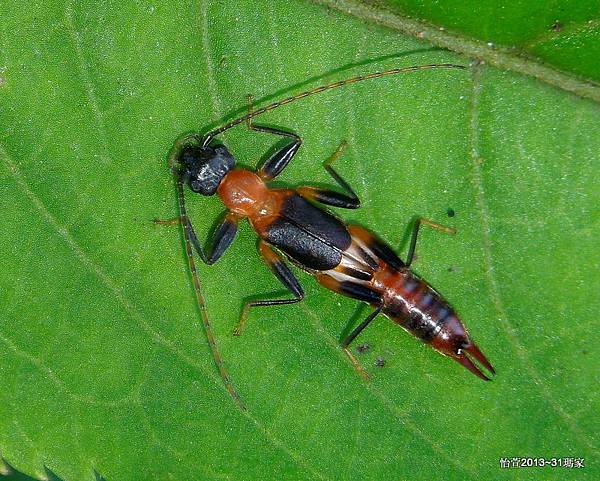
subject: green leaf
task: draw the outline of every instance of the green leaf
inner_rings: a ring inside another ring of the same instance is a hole
[[[407,0],[367,1],[355,0],[314,0],[318,3],[418,38],[424,39],[439,47],[451,50],[494,66],[532,76],[542,81],[587,98],[600,102],[600,71],[599,12],[597,2],[592,0],[560,2],[550,6],[545,2],[479,2],[475,9],[471,2],[458,2]]]
[[[302,1],[175,2],[53,1],[33,5],[12,1],[0,5],[0,167],[2,215],[0,265],[0,454],[18,470],[43,479],[47,468],[66,481],[95,479],[94,470],[108,480],[168,479],[385,480],[481,479],[521,478],[538,472],[546,479],[597,479],[600,349],[595,341],[599,289],[597,248],[600,111],[598,104],[522,75],[475,63],[469,70],[431,70],[366,82],[301,100],[259,119],[301,133],[305,145],[281,178],[284,185],[331,183],[321,164],[345,138],[351,146],[335,166],[364,201],[359,211],[337,213],[345,219],[368,226],[405,254],[409,220],[418,215],[458,228],[454,237],[424,228],[414,269],[447,296],[499,373],[492,383],[484,383],[381,317],[360,337],[371,349],[358,357],[373,378],[363,382],[338,347],[338,339],[356,313],[356,303],[320,288],[308,274],[297,273],[308,295],[301,305],[254,310],[240,339],[231,335],[245,298],[282,290],[255,252],[256,236],[247,224],[219,264],[198,267],[208,311],[225,364],[248,410],[241,412],[223,387],[206,341],[187,268],[180,228],[153,225],[152,219],[178,216],[173,180],[165,162],[168,149],[181,133],[204,129],[245,110],[245,94],[252,93],[262,103],[326,81],[390,67],[445,62],[469,64],[469,59],[335,10]],[[238,126],[222,137],[242,165],[254,167],[276,140]],[[500,468],[499,458],[516,456],[585,458],[586,468]],[[222,209],[217,199],[188,195],[189,210],[199,233],[205,235]],[[385,368],[375,367],[377,357],[385,358]]]
[[[400,14],[420,18],[460,33],[465,34],[490,44],[490,48],[508,48],[516,55],[534,56],[547,63],[564,71],[580,75],[596,82],[600,81],[600,63],[598,59],[600,55],[600,10],[595,0],[568,0],[554,3],[525,1],[501,2],[486,0],[479,2],[475,9],[471,2],[460,2],[445,0],[435,2],[419,0],[388,0],[387,2],[392,9]]]

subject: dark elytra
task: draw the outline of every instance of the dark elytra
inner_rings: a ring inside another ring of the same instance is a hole
[[[309,269],[322,271],[334,268],[340,263],[343,251],[351,244],[351,237],[343,223],[333,215],[314,206],[299,195],[294,194],[285,201],[278,219],[270,225],[266,239],[271,244],[275,246],[296,262]]]

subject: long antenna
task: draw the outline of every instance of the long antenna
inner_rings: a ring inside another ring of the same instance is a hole
[[[192,244],[192,237],[194,236],[187,212],[182,180],[178,179],[176,180],[181,222],[183,225],[186,255],[191,275],[197,303],[204,328],[213,357],[221,378],[225,387],[237,405],[242,411],[246,411],[246,407],[232,384],[228,371],[225,366],[224,362],[217,345],[213,328],[208,315],[193,255]]]
[[[368,74],[356,76],[331,83],[322,85],[275,102],[268,105],[252,111],[221,126],[207,133],[204,137],[202,142],[202,146],[207,146],[214,137],[235,126],[248,120],[300,99],[329,90],[366,80],[408,72],[441,68],[450,69],[448,68],[466,69],[467,67],[462,65],[452,64],[444,63],[446,64],[434,64],[414,66],[395,68],[383,71],[373,72]]]

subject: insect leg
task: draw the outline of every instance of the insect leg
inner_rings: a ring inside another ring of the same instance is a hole
[[[297,134],[266,126],[256,125],[252,122],[252,118],[248,118],[245,123],[249,129],[256,131],[270,133],[276,135],[293,139],[292,141],[276,151],[266,160],[257,172],[259,176],[265,180],[271,180],[281,173],[289,163],[300,147],[302,143],[302,139]],[[252,112],[252,105],[253,99],[252,95],[248,95],[249,112]]]
[[[379,305],[375,310],[371,312],[367,318],[348,335],[341,344],[342,348],[346,349],[353,340],[360,334],[381,311],[383,305]]]
[[[269,245],[262,241],[259,242],[259,250],[263,258],[273,273],[279,280],[295,297],[291,299],[282,299],[262,300],[246,302],[244,306],[237,326],[234,331],[234,335],[240,335],[242,329],[247,319],[250,308],[255,307],[292,304],[299,302],[304,298],[304,292],[299,282],[290,269],[281,258]]]
[[[408,253],[407,258],[406,264],[409,268],[414,258],[414,257],[418,234],[420,229],[420,225],[424,224],[446,233],[452,235],[456,233],[456,229],[448,227],[442,225],[428,220],[423,218],[418,218],[413,227],[412,235]]]
[[[381,298],[379,294],[365,286],[351,281],[340,281],[326,274],[317,274],[316,278],[319,283],[325,287],[333,291],[352,298],[374,305],[378,306],[374,312],[369,315],[367,319],[346,338],[341,345],[341,347],[360,376],[366,380],[370,379],[369,375],[348,348],[349,343],[379,314],[381,308]]]
[[[207,263],[207,258],[204,252],[204,250],[198,239],[192,224],[187,216],[178,216],[178,217],[171,219],[166,220],[156,219],[155,218],[153,222],[158,225],[171,225],[182,224],[185,230],[189,236],[191,242],[203,262]]]
[[[360,200],[349,184],[335,171],[331,165],[343,152],[349,143],[343,140],[336,150],[324,163],[324,167],[330,175],[347,194],[340,193],[336,191],[307,186],[300,187],[297,191],[301,195],[305,197],[319,202],[324,204],[347,209],[355,209],[360,207]]]
[[[229,374],[225,366],[217,345],[213,329],[207,311],[193,255],[192,244],[192,234],[191,223],[184,221],[184,232],[186,255],[193,283],[197,303],[209,345],[216,365],[225,387],[240,409],[245,410],[245,406],[231,382]],[[183,188],[183,184],[179,178],[177,181],[177,189],[181,219],[188,219]]]
[[[380,312],[382,308],[381,305],[368,315],[366,319],[345,338],[341,345],[341,347],[344,352],[348,357],[355,368],[362,377],[366,380],[370,380],[370,376],[367,372],[352,353],[348,347],[351,342],[355,339]]]
[[[231,212],[228,212],[213,234],[211,242],[210,252],[207,256],[205,262],[210,265],[216,262],[224,253],[234,240],[237,232],[239,216]]]
[[[224,253],[234,240],[237,233],[237,229],[239,217],[232,212],[228,212],[215,230],[209,243],[210,246],[207,253],[199,241],[191,221],[187,215],[167,220],[163,220],[155,219],[153,223],[161,225],[170,225],[182,223],[187,234],[194,248],[204,263],[211,265],[215,263]]]

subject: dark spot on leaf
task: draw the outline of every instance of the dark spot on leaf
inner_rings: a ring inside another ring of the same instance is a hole
[[[453,217],[455,216],[455,212],[454,209],[450,208],[449,209],[448,207],[447,212],[448,217]]]
[[[386,362],[384,358],[380,356],[376,358],[375,365],[380,368],[382,368],[384,367]]]
[[[370,349],[370,346],[368,344],[364,343],[359,345],[358,345],[356,349],[358,353],[362,354],[366,352]]]
[[[563,28],[563,24],[557,20],[551,26],[551,30],[555,32],[560,32]]]

